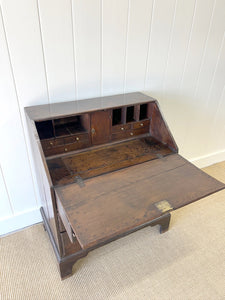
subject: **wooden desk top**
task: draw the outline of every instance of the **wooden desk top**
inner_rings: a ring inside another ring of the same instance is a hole
[[[91,111],[100,110],[116,107],[130,105],[134,105],[138,103],[143,103],[152,101],[156,101],[155,99],[142,93],[138,92],[129,93],[110,96],[100,97],[88,99],[57,103],[55,103],[25,107],[25,111],[31,120],[38,121],[73,115]]]
[[[109,241],[162,215],[162,211],[157,203],[166,200],[173,209],[176,209],[220,190],[225,188],[224,184],[211,177],[199,169],[177,154],[173,154],[160,159],[153,160],[100,176],[95,177],[84,181],[84,186],[80,186],[76,183],[71,184],[55,188],[57,197],[64,207],[66,215],[73,230],[82,248],[87,249],[104,242]]]

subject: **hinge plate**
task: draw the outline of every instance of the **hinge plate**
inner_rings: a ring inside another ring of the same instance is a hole
[[[79,175],[75,177],[75,181],[76,180],[75,182],[81,187],[84,187],[85,185],[83,180]]]
[[[154,204],[158,210],[162,213],[163,213],[173,210],[173,208],[167,200],[163,200],[155,203]]]

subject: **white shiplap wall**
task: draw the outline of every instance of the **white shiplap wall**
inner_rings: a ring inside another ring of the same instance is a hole
[[[93,97],[133,91],[143,91],[159,100],[163,111],[180,149],[180,153],[200,166],[207,165],[225,159],[225,0],[66,0],[0,0],[0,138],[1,142],[0,153],[0,235],[40,221],[39,209],[40,196],[38,191],[23,109],[25,106]]]

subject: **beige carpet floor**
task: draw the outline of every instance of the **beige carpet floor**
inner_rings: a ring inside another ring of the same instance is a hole
[[[180,299],[192,299],[214,300],[225,299],[225,190],[224,190],[176,211],[172,215],[170,230],[166,234],[160,235],[157,227],[148,227],[96,250],[92,252],[74,265],[74,275],[61,282],[52,248],[46,232],[43,230],[42,223],[7,236],[0,239],[0,276],[1,299],[83,299],[130,299],[151,299],[155,300]],[[208,173],[220,180],[225,182],[225,162],[203,169]]]

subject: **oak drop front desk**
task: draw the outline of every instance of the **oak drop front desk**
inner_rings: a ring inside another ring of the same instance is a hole
[[[25,108],[41,197],[42,201],[41,211],[45,228],[48,233],[58,261],[61,279],[71,275],[73,264],[80,258],[86,256],[88,252],[100,246],[147,226],[160,225],[161,234],[168,230],[170,219],[170,211],[178,208],[225,188],[225,185],[206,174],[179,155],[177,146],[162,116],[156,100],[141,93],[129,93],[120,95],[76,101],[29,107]]]

